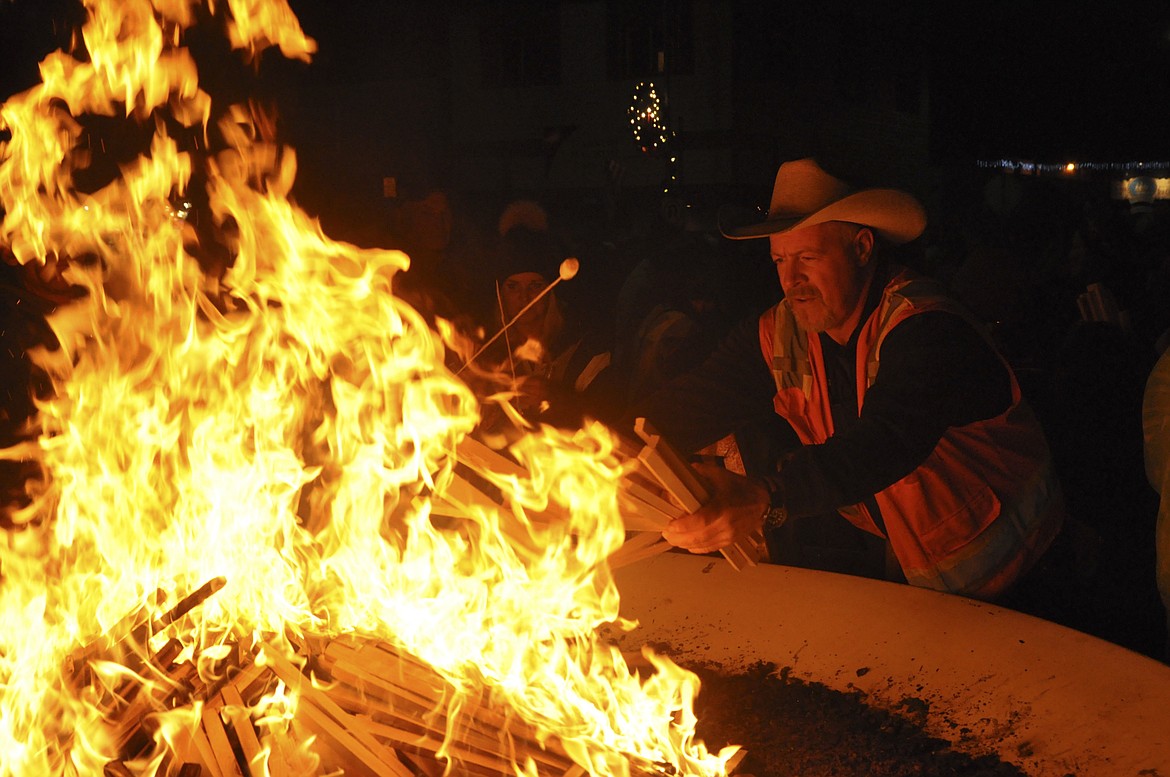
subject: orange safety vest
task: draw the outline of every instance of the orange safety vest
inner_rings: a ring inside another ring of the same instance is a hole
[[[884,535],[864,504],[839,507],[841,514],[861,529],[887,538],[909,584],[985,599],[1001,595],[1048,547],[1063,523],[1063,502],[1044,433],[1011,374],[1012,405],[1000,416],[947,430],[929,456],[913,472],[874,495],[887,531]],[[819,336],[801,331],[787,305],[782,301],[760,318],[761,348],[772,369],[777,388],[773,404],[777,413],[786,419],[805,445],[821,444],[834,434]],[[903,269],[887,285],[877,309],[863,322],[856,353],[858,412],[879,371],[881,346],[888,332],[909,316],[931,310],[947,310],[974,321],[930,281]]]

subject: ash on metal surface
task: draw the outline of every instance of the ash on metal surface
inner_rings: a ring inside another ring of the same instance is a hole
[[[760,662],[736,674],[726,674],[712,666],[688,666],[701,677],[701,690],[696,702],[699,736],[713,749],[732,743],[741,744],[748,752],[736,773],[758,777],[953,777],[1027,777],[1026,773],[992,755],[974,756],[955,750],[950,742],[927,734],[922,727],[926,712],[925,701],[907,698],[898,710],[890,711],[867,705],[863,692],[838,692],[822,684],[802,681],[792,677],[787,667],[778,671],[774,664]]]

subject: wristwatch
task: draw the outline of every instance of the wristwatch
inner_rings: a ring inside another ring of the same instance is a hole
[[[788,517],[788,512],[783,503],[783,490],[778,482],[769,477],[764,477],[763,481],[769,492],[769,499],[770,503],[763,516],[762,530],[777,529],[785,523]]]
[[[763,527],[764,530],[771,530],[780,528],[786,521],[788,517],[788,510],[783,506],[769,506],[764,514]]]

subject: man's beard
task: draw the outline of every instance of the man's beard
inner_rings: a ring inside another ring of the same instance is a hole
[[[832,313],[821,296],[813,290],[811,298],[803,302],[797,302],[792,298],[789,304],[797,323],[804,331],[818,333],[826,331],[837,323]],[[787,295],[793,298],[805,296],[809,296],[808,290],[795,289]]]
[[[805,309],[798,311],[794,310],[794,316],[798,324],[804,331],[814,333],[820,333],[825,331],[833,325],[829,312],[822,307],[812,311]]]

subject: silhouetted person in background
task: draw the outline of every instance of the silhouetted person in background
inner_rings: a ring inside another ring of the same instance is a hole
[[[560,278],[570,282],[577,269],[576,259],[565,255],[562,245],[540,224],[522,220],[518,223],[502,222],[503,232],[493,258],[494,277],[489,281],[495,304],[494,320],[485,329],[485,341],[503,331],[477,360],[477,369],[493,372],[502,384],[497,389],[513,393],[511,405],[527,423],[567,427],[578,426],[587,418],[603,419],[614,414],[610,343],[591,329],[585,317],[565,306],[552,287]],[[506,426],[505,414],[488,406],[484,411],[484,431],[498,431]]]
[[[615,348],[615,364],[625,385],[623,401],[627,405],[647,396],[665,382],[699,365],[722,339],[730,324],[721,308],[715,287],[717,255],[699,236],[680,232],[655,245],[630,273],[623,287],[627,320],[618,329],[619,338]]]
[[[477,316],[476,303],[476,273],[483,263],[483,257],[472,247],[459,240],[457,219],[448,192],[440,187],[423,187],[395,207],[391,215],[393,243],[390,247],[400,249],[410,257],[410,267],[395,277],[395,293],[427,317],[438,316],[455,322],[465,329],[471,329]]]
[[[1170,349],[1162,354],[1148,378],[1144,392],[1143,411],[1144,461],[1148,482],[1159,495],[1155,533],[1156,583],[1166,614],[1164,641],[1161,656],[1170,663]]]

